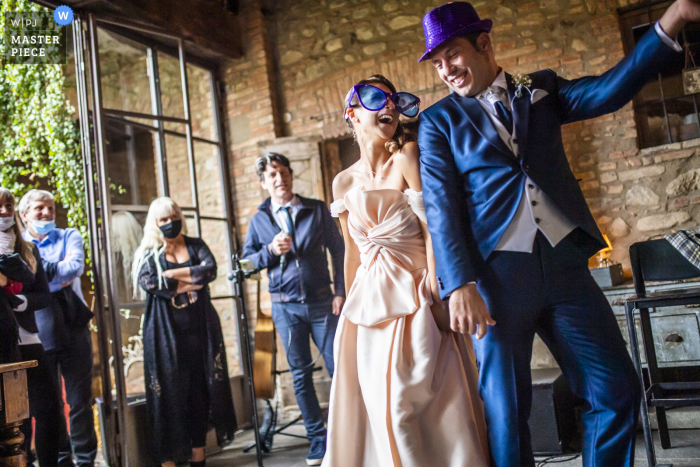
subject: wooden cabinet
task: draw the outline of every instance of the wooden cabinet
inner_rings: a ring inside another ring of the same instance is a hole
[[[20,430],[21,425],[23,420],[29,417],[29,408],[26,369],[37,365],[36,361],[0,365],[0,467],[26,467],[26,457],[22,449],[24,437]]]

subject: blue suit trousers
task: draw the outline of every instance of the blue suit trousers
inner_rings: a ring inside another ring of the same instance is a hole
[[[534,467],[528,422],[531,410],[532,390],[530,367],[534,335],[538,334],[554,355],[573,392],[585,401],[583,415],[584,433],[582,458],[584,467],[620,467],[633,465],[635,436],[641,393],[633,366],[616,319],[606,298],[591,276],[587,266],[587,257],[574,240],[581,232],[578,228],[553,248],[540,232],[536,238],[532,253],[493,251],[476,285],[497,325],[490,327],[482,340],[473,339],[480,373],[479,380],[480,392],[484,401],[493,466],[499,467]]]
[[[332,296],[323,302],[313,303],[287,302],[272,302],[272,318],[284,347],[292,376],[295,394],[303,419],[309,440],[316,438],[325,438],[326,432],[321,410],[313,382],[313,360],[310,345],[310,337],[323,356],[327,371],[332,379],[334,371],[333,345],[339,317],[332,313]]]

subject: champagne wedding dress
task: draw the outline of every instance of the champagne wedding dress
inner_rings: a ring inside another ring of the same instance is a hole
[[[456,333],[439,331],[430,309],[431,299],[424,237],[418,219],[426,220],[421,192],[386,189],[366,191],[358,185],[330,206],[334,217],[348,209],[348,231],[361,252],[361,263],[343,309],[334,341],[335,373],[331,387],[327,452],[322,465],[326,467],[488,467],[488,451],[485,425],[471,340]]]

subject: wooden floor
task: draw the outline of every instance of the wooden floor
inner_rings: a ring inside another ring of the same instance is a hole
[[[662,450],[656,437],[657,462],[671,464],[675,467],[700,467],[700,430],[671,430],[672,449]],[[269,454],[264,454],[263,463],[264,467],[301,467],[306,466],[305,458],[309,445],[307,441],[300,439],[277,435],[274,442],[273,451]],[[254,449],[246,454],[242,453],[242,448],[253,440],[252,431],[249,430],[240,434],[234,443],[219,454],[207,458],[207,467],[257,467],[256,455]],[[643,437],[640,431],[637,442],[635,467],[647,466]],[[552,464],[557,467],[582,467],[581,457],[571,461]],[[304,426],[294,426],[288,431],[295,434],[304,435]],[[538,458],[537,466],[544,459]]]

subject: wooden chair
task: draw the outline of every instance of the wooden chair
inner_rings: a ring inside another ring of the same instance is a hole
[[[0,467],[26,467],[26,456],[22,448],[24,436],[19,429],[23,420],[29,417],[29,410],[26,369],[37,366],[37,360],[24,362],[0,365]]]
[[[665,307],[700,304],[700,287],[650,293],[646,292],[645,281],[674,281],[700,277],[700,270],[694,266],[665,239],[634,243],[629,249],[636,296],[625,300],[625,307],[632,357],[644,394],[641,405],[641,414],[648,460],[650,467],[673,467],[669,464],[657,464],[649,418],[649,407],[655,407],[662,449],[667,449],[671,447],[668,425],[666,417],[666,409],[678,407],[700,406],[700,382],[682,382],[670,383],[662,381],[656,354],[649,310]],[[635,310],[639,310],[642,339],[647,361],[649,385],[646,391],[634,319]],[[668,342],[680,342],[684,339],[680,334],[672,333],[664,339]]]

